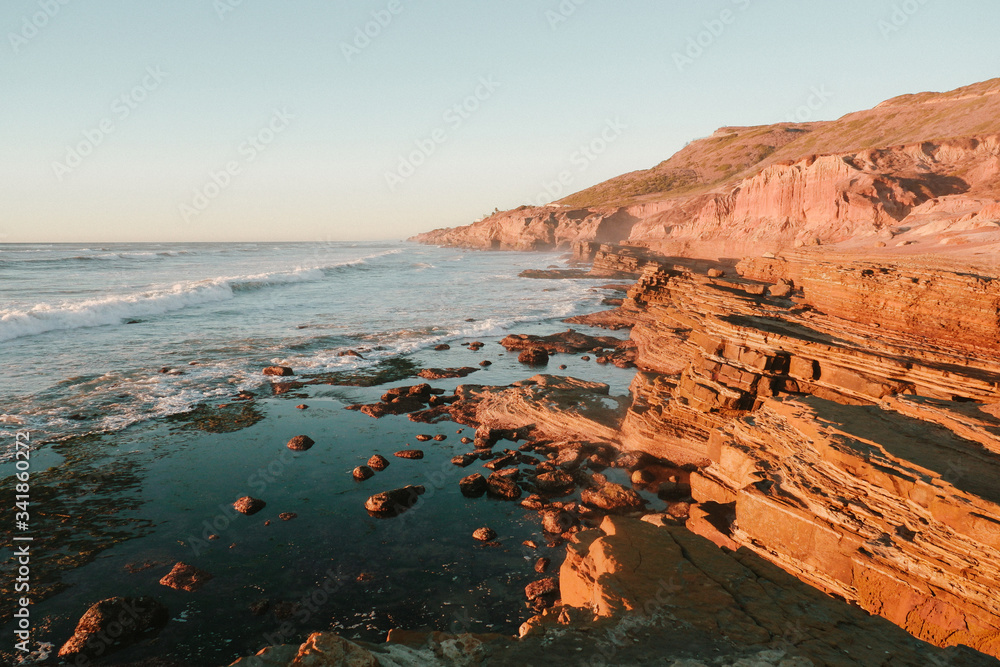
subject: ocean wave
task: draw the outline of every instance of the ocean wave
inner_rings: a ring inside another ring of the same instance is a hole
[[[398,253],[400,250],[390,250],[343,262],[323,266],[299,267],[293,270],[250,275],[225,277],[180,283],[163,289],[55,305],[41,302],[26,310],[0,309],[0,342],[54,331],[121,324],[129,319],[160,315],[210,303],[230,300],[240,293],[260,290],[274,286],[321,280],[335,272],[351,267],[363,267],[369,260]]]

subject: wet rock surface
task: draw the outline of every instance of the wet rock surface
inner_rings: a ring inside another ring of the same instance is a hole
[[[79,621],[73,635],[58,651],[59,657],[79,663],[102,656],[152,635],[166,624],[169,618],[168,610],[162,603],[150,597],[115,597],[100,601],[89,608]]]

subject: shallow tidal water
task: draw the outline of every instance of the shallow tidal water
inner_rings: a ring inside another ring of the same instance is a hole
[[[564,548],[547,548],[536,515],[513,502],[461,496],[457,480],[482,468],[453,466],[449,458],[472,448],[458,441],[474,431],[449,421],[433,425],[413,423],[404,415],[374,419],[344,406],[377,401],[388,387],[425,382],[413,377],[370,387],[310,385],[273,397],[259,368],[274,362],[288,363],[304,375],[393,372],[403,367],[473,367],[486,358],[494,364],[461,379],[429,381],[449,393],[459,384],[506,384],[535,374],[496,343],[506,332],[547,334],[566,329],[561,317],[599,309],[604,292],[591,290],[606,281],[518,279],[519,270],[563,263],[556,255],[480,253],[402,246],[356,249],[362,253],[397,251],[364,261],[447,266],[444,273],[417,280],[384,267],[379,281],[341,284],[353,308],[370,301],[368,312],[330,316],[329,303],[307,304],[337,288],[336,276],[277,285],[285,309],[247,302],[243,320],[236,311],[244,294],[192,306],[208,312],[171,311],[143,317],[158,330],[161,348],[127,345],[116,354],[107,342],[143,325],[116,322],[9,338],[26,355],[38,348],[38,376],[14,399],[5,428],[37,431],[32,461],[33,606],[33,647],[50,643],[52,658],[89,605],[107,597],[152,595],[168,607],[171,620],[156,638],[110,654],[107,665],[160,656],[193,665],[223,665],[272,643],[296,643],[315,630],[333,630],[350,637],[381,642],[390,628],[513,633],[530,614],[524,602],[524,585],[537,578],[533,561],[548,555],[558,567]],[[68,356],[91,346],[88,365],[117,358],[119,403],[105,408],[108,387],[100,381],[92,393],[67,390],[58,374],[82,360],[43,360],[41,349],[65,339]],[[634,372],[558,354],[543,371],[608,382],[612,395],[625,395]],[[182,369],[191,360],[200,362],[193,373],[159,378],[185,394],[176,411],[127,393],[162,364]],[[408,484],[423,484],[427,490],[414,509],[391,519],[372,518],[362,506],[369,495]],[[214,576],[199,592],[171,590],[157,582],[180,560]],[[355,482],[350,471],[377,452],[389,458],[391,466],[365,482]],[[245,494],[266,500],[265,510],[248,518],[231,511],[232,501]],[[270,327],[271,344],[232,351],[231,340],[257,336]],[[299,433],[311,436],[317,444],[306,452],[289,452],[284,443]],[[480,526],[490,526],[500,535],[496,544],[478,544],[470,535]],[[172,321],[178,315],[206,321],[196,345],[190,337],[191,324]],[[10,502],[12,461],[1,465],[3,502]],[[424,450],[423,460],[398,459],[391,454],[408,446]],[[361,359],[336,356],[338,351],[377,347]],[[447,435],[446,441],[417,442],[416,434]],[[470,339],[487,343],[478,353],[459,346]],[[336,322],[354,332],[333,334],[321,328]],[[233,401],[238,389],[254,393],[255,400]],[[7,566],[0,583],[7,594],[12,584]],[[432,346],[448,340],[453,349],[439,353]],[[69,410],[82,411],[86,420],[67,419]],[[13,629],[7,609],[1,633]],[[530,538],[541,546],[536,551],[521,544]],[[286,511],[298,516],[286,522],[277,517]],[[5,645],[2,660],[15,659]]]

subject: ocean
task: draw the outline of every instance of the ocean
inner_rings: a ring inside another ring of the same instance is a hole
[[[349,637],[381,642],[390,628],[513,633],[528,616],[523,586],[539,577],[532,566],[542,555],[560,563],[564,548],[546,539],[536,514],[512,502],[462,497],[457,480],[482,468],[457,468],[450,459],[472,447],[459,441],[474,431],[449,421],[427,426],[396,415],[376,420],[346,406],[377,401],[386,388],[424,382],[412,376],[417,368],[479,368],[467,378],[431,381],[449,394],[458,384],[506,384],[536,374],[496,343],[507,333],[546,334],[568,329],[562,318],[602,309],[603,281],[521,279],[522,270],[566,266],[568,258],[556,253],[494,253],[380,242],[376,243],[81,244],[0,245],[0,443],[0,503],[14,505],[15,435],[30,433],[31,604],[34,659],[52,657],[90,605],[112,596],[151,596],[167,605],[171,620],[154,638],[114,652],[110,664],[163,656],[190,665],[221,665],[271,644],[301,642],[311,631],[332,630]],[[543,371],[608,382],[612,395],[625,395],[634,372],[561,354]],[[418,483],[428,488],[415,508],[394,519],[372,518],[363,507],[369,494]],[[178,561],[213,575],[198,592],[175,591],[158,582]],[[275,364],[291,366],[297,380],[320,381],[277,393],[261,368]],[[0,591],[13,600],[15,559],[7,547],[0,549]],[[390,458],[390,467],[363,483],[350,474],[376,452]],[[232,502],[247,494],[267,502],[264,511],[250,517],[233,513]],[[317,441],[307,452],[290,452],[284,443],[302,433]],[[484,524],[497,531],[499,540],[486,546],[470,538]],[[393,452],[416,445],[426,452],[422,460],[395,459]],[[10,637],[12,609],[0,609],[0,632]],[[7,643],[0,650],[0,662],[17,660]],[[417,434],[444,436],[444,441],[417,442]],[[486,343],[480,352],[460,345],[475,340]]]
[[[516,324],[564,317],[594,309],[600,298],[583,283],[556,280],[542,287],[538,281],[516,277],[521,270],[560,263],[557,255],[470,252],[398,243],[217,244],[0,245],[0,341],[5,371],[0,377],[0,424],[8,430],[29,429],[43,439],[119,430],[137,422],[186,411],[200,402],[226,397],[235,389],[254,390],[266,381],[260,368],[272,364],[288,365],[305,374],[360,368],[464,337],[500,335]],[[340,352],[365,347],[364,359],[338,356]]]

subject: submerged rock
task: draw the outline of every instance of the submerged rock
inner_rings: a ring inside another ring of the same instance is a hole
[[[160,579],[159,583],[168,587],[189,592],[195,592],[201,588],[206,583],[214,577],[210,574],[195,567],[182,562],[178,562],[167,575]]]

